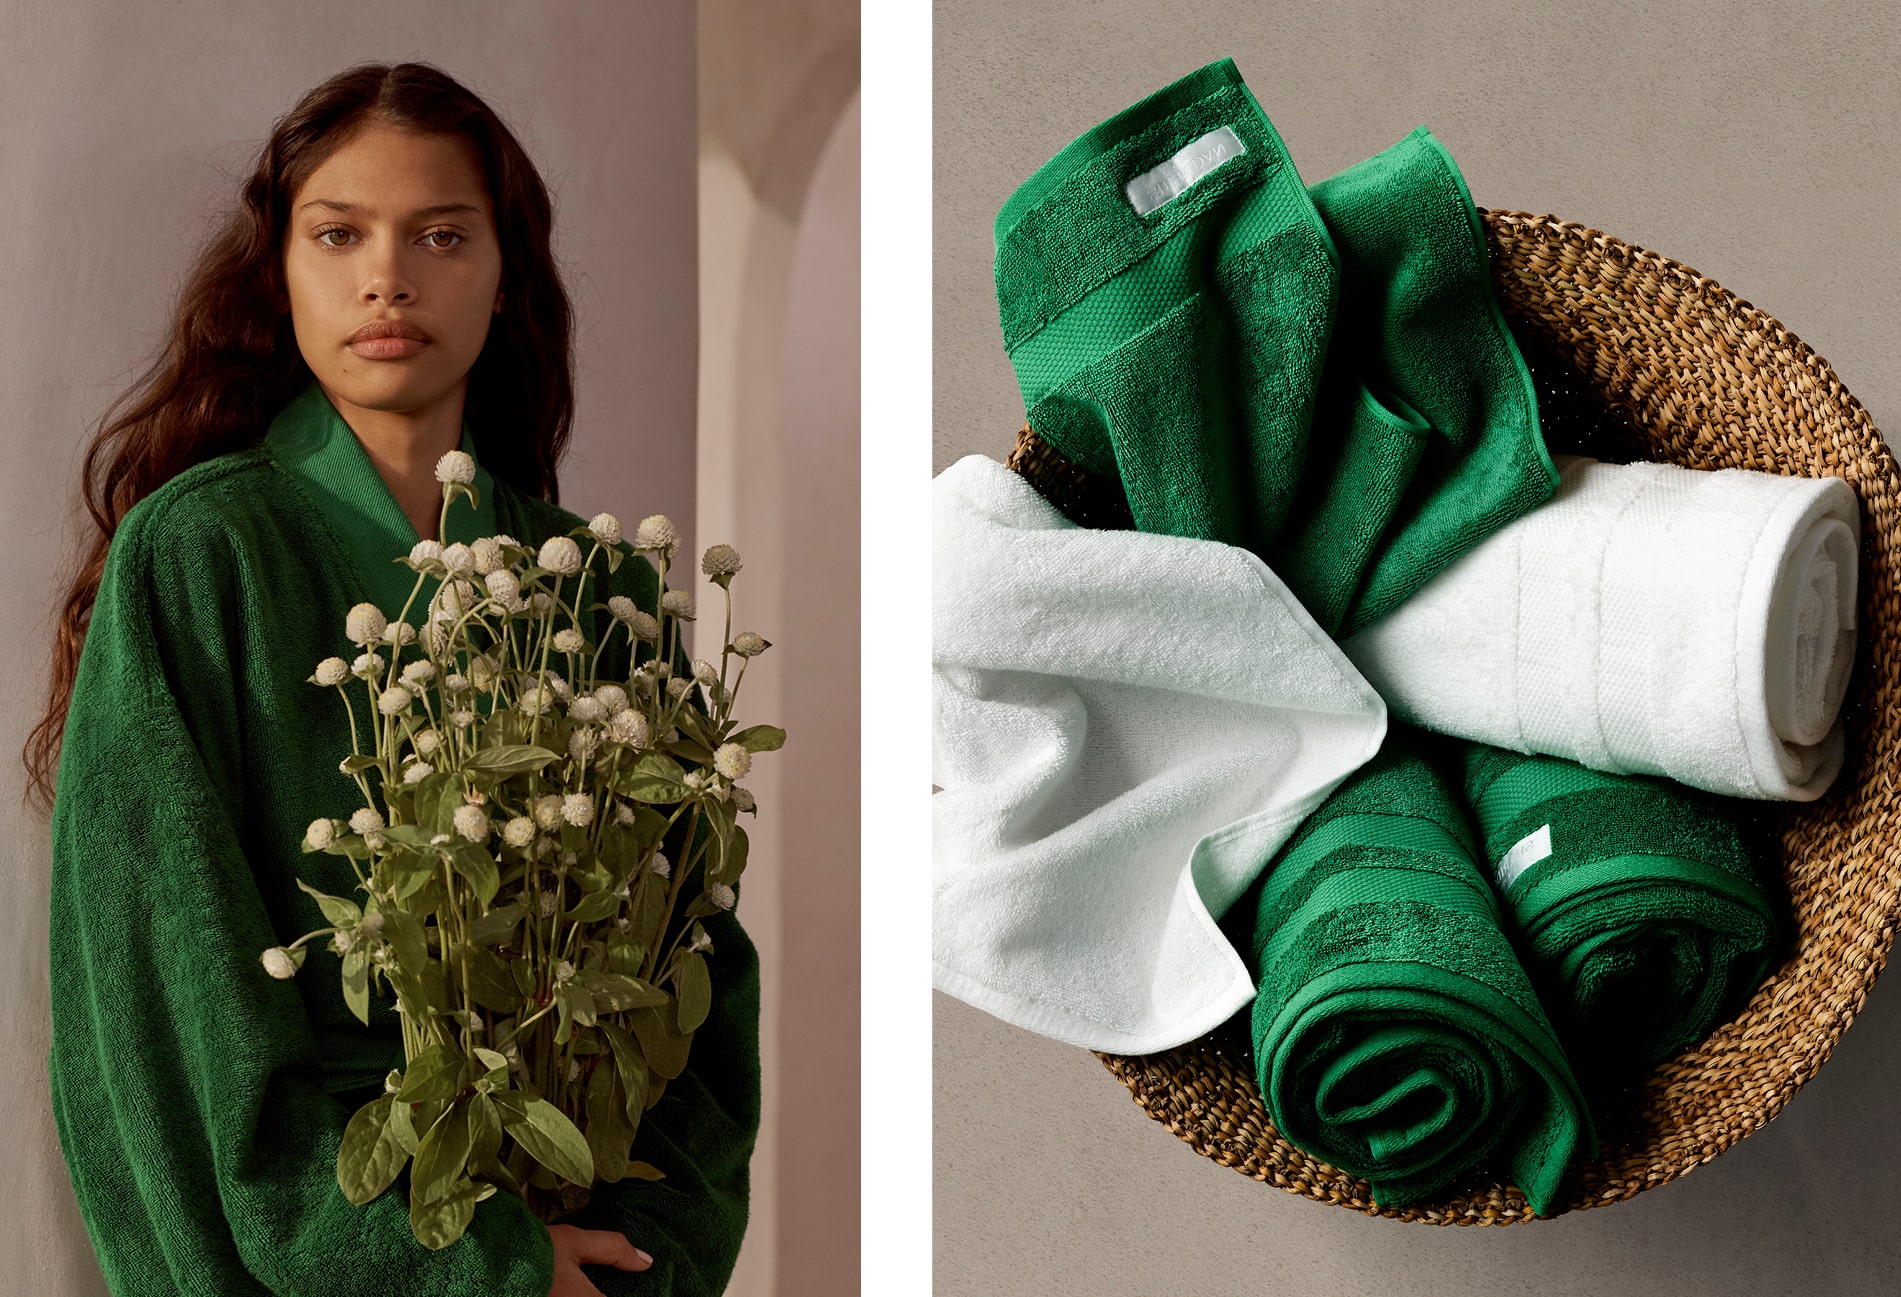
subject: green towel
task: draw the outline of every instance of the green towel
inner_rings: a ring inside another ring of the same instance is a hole
[[[1597,1142],[1583,1099],[1545,1013],[1501,926],[1497,900],[1476,863],[1472,834],[1449,781],[1427,757],[1429,738],[1397,725],[1376,757],[1348,779],[1306,822],[1221,924],[1249,963],[1258,987],[1251,1025],[1257,1080],[1275,1127],[1301,1150],[1370,1182],[1377,1205],[1399,1208],[1461,1183],[1480,1166],[1492,1167],[1522,1188],[1535,1213],[1550,1215],[1561,1176],[1574,1155],[1594,1156]]]
[[[1390,609],[1492,531],[1551,497],[1557,480],[1540,435],[1535,388],[1492,292],[1485,241],[1471,198],[1451,156],[1423,126],[1389,149],[1313,187],[1304,187],[1277,133],[1229,59],[1221,59],[1167,86],[1075,139],[1012,194],[997,216],[995,273],[1002,331],[1034,430],[1073,463],[1120,486],[1137,529],[1239,544],[1268,561],[1329,633],[1341,637]]]
[[[1778,922],[1741,824],[1724,801],[1660,778],[1594,772],[1570,761],[1469,744],[1464,747],[1465,788],[1524,958],[1581,1081],[1595,1101],[1696,1042],[1740,1008],[1760,984],[1778,937]]]

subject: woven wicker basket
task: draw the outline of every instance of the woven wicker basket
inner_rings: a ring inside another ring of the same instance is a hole
[[[1675,261],[1553,216],[1481,209],[1497,292],[1516,333],[1569,369],[1557,381],[1581,382],[1614,414],[1627,454],[1598,457],[1665,461],[1698,469],[1730,467],[1846,479],[1861,498],[1864,530],[1857,660],[1845,708],[1848,760],[1829,794],[1815,803],[1774,807],[1796,930],[1790,953],[1739,1014],[1691,1050],[1663,1063],[1600,1126],[1600,1157],[1572,1168],[1563,1185],[1560,1212],[1620,1201],[1689,1172],[1769,1122],[1823,1063],[1864,1002],[1894,942],[1900,872],[1890,860],[1901,828],[1901,796],[1894,774],[1901,731],[1897,558],[1901,556],[1901,473],[1868,414],[1818,355],[1769,315]],[[1252,1073],[1244,1014],[1204,1038],[1153,1056],[1097,1055],[1147,1113],[1207,1158],[1297,1194],[1375,1215],[1440,1224],[1501,1224],[1537,1218],[1516,1186],[1489,1182],[1398,1211],[1374,1206],[1368,1184],[1295,1149],[1272,1127]],[[1007,462],[1071,519],[1085,526],[1130,526],[1120,494],[1067,462],[1025,425]]]

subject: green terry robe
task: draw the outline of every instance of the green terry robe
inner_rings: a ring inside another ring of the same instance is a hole
[[[362,896],[346,858],[300,850],[312,818],[350,815],[362,798],[337,763],[351,745],[342,701],[307,680],[322,657],[357,653],[342,634],[348,608],[370,599],[394,621],[417,576],[400,562],[419,537],[354,435],[314,381],[279,413],[260,444],[190,467],[132,507],[113,538],[84,646],[59,765],[52,829],[50,1081],[58,1132],[85,1223],[114,1294],[280,1294],[286,1297],[545,1297],[552,1283],[551,1237],[520,1199],[503,1190],[477,1206],[465,1236],[433,1253],[412,1238],[406,1206],[409,1171],[367,1207],[350,1204],[336,1183],[336,1155],[348,1118],[404,1060],[399,1020],[387,995],[374,996],[367,1029],[344,1005],[337,957],[319,942],[294,980],[271,979],[259,956],[327,923],[297,877],[330,894]],[[655,1260],[644,1273],[590,1265],[583,1270],[605,1294],[718,1294],[728,1284],[748,1218],[749,1164],[760,1117],[758,954],[733,910],[705,918],[715,1004],[693,1039],[689,1065],[642,1120],[632,1155],[663,1170],[665,1180],[601,1183],[573,1225],[620,1230]],[[532,546],[583,523],[575,514],[516,490],[478,467],[479,510],[460,498],[449,508],[446,542],[502,532]],[[647,559],[631,556],[589,601],[619,592],[653,608],[657,579]],[[626,638],[616,635],[599,678],[626,677]],[[418,626],[437,581],[427,578],[408,619]]]

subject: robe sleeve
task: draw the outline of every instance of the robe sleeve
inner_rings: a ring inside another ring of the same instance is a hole
[[[230,543],[213,525],[180,523],[134,508],[113,539],[87,635],[61,754],[54,814],[50,925],[53,1040],[49,1064],[59,1134],[85,1222],[114,1293],[277,1294],[281,1297],[358,1297],[373,1290],[413,1297],[546,1297],[552,1282],[552,1244],[545,1227],[516,1196],[501,1191],[477,1206],[469,1230],[450,1247],[430,1252],[412,1237],[407,1210],[407,1172],[367,1207],[349,1203],[336,1182],[336,1156],[350,1112],[321,1086],[312,1024],[295,981],[272,979],[261,962],[262,950],[303,934],[276,931],[239,833],[243,789],[210,773],[244,768],[236,655],[271,628],[246,624]],[[297,976],[336,975],[319,957]]]

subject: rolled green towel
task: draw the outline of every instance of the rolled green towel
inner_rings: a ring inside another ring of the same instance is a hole
[[[1252,969],[1258,988],[1251,1021],[1256,1076],[1273,1125],[1294,1146],[1370,1183],[1376,1204],[1400,1208],[1459,1183],[1483,1163],[1522,1188],[1534,1212],[1549,1216],[1561,1176],[1573,1156],[1596,1154],[1595,1131],[1564,1054],[1501,925],[1498,902],[1480,869],[1472,835],[1451,783],[1426,756],[1427,736],[1395,726],[1380,753],[1347,780],[1309,819],[1222,923]]]
[[[1465,793],[1482,835],[1489,865],[1525,961],[1580,1080],[1593,1096],[1634,1080],[1651,1066],[1698,1042],[1745,1003],[1766,974],[1781,928],[1737,806],[1662,778],[1596,772],[1562,758],[1531,756],[1475,743],[1464,745]]]
[[[1422,126],[1390,148],[1312,186],[1304,186],[1282,141],[1230,59],[1220,59],[1168,85],[1077,137],[1012,193],[997,216],[995,278],[1003,339],[1036,434],[1081,468],[1120,486],[1136,529],[1240,545],[1266,560],[1327,632],[1340,638],[1388,611],[1487,535],[1550,498],[1558,481],[1541,437],[1535,387],[1492,290],[1487,246],[1475,207],[1450,153]]]

